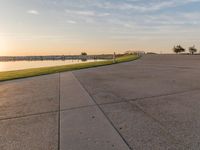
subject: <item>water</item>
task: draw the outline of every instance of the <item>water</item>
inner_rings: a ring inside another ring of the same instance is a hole
[[[85,61],[77,60],[45,60],[43,61],[12,61],[4,62],[0,62],[0,72],[8,71],[19,70],[27,69],[32,68],[46,67],[55,66],[59,66],[63,65],[72,64],[83,63],[88,62],[103,61],[101,60],[89,60]]]

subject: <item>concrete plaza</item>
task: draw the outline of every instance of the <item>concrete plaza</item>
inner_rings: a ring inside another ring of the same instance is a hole
[[[200,149],[200,56],[176,55],[147,55],[135,61],[120,64],[63,73],[35,77],[3,82],[0,83],[0,150],[113,150],[196,150]]]

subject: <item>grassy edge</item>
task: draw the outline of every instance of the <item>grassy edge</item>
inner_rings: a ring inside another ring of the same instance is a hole
[[[69,71],[84,69],[89,68],[104,66],[109,65],[115,64],[132,61],[137,59],[141,57],[139,57],[135,55],[126,55],[128,56],[124,56],[116,58],[116,62],[115,63],[111,60],[102,61],[96,62],[92,62],[77,64],[73,64],[60,66],[46,67],[37,68],[21,70],[14,71],[0,72],[0,81],[5,81],[17,79],[32,77],[37,76],[50,74],[62,72]]]

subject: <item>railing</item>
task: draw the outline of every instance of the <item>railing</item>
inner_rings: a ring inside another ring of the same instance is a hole
[[[85,55],[87,56],[81,55],[57,55],[53,56],[2,56],[0,57],[0,61],[28,61],[41,60],[39,61],[44,60],[70,60],[74,59],[72,60],[85,59],[112,59],[113,57],[113,55]]]

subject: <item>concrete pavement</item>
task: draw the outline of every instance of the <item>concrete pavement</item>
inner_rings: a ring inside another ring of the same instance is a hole
[[[188,149],[193,150],[200,149],[200,87],[200,82],[199,78],[200,70],[200,56],[166,55],[148,55],[136,61],[108,66],[50,75],[36,77],[5,82],[0,83],[0,150],[7,150],[84,150],[143,150],[179,150]]]

